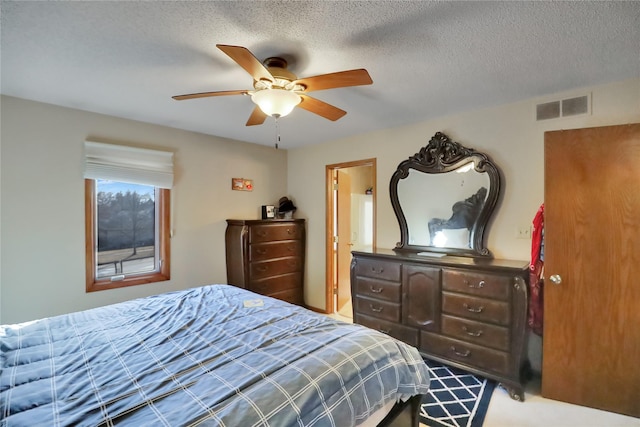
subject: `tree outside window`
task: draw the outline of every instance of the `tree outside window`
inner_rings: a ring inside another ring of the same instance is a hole
[[[169,247],[168,243],[169,217],[169,190],[152,186],[104,180],[94,180],[86,179],[87,261],[87,291],[93,291],[160,281],[169,279]]]

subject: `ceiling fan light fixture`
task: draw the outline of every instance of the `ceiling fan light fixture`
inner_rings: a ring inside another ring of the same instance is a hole
[[[305,110],[332,121],[336,121],[345,115],[346,111],[327,103],[311,97],[306,93],[314,91],[373,84],[372,80],[366,69],[356,69],[317,75],[300,79],[288,69],[287,61],[280,57],[269,57],[261,63],[246,47],[218,44],[216,46],[243,69],[250,74],[253,79],[253,90],[234,90],[203,92],[173,96],[174,100],[180,100],[231,95],[248,95],[256,105],[253,109],[246,126],[262,125],[269,115],[276,118],[288,115],[295,107],[301,104]]]
[[[276,117],[283,117],[289,114],[301,101],[301,97],[294,92],[284,89],[265,89],[254,92],[251,97],[253,102],[258,105],[265,114]]]

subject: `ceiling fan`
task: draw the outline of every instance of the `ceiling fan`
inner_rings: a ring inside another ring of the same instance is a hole
[[[216,44],[216,46],[248,72],[254,79],[253,90],[234,90],[197,93],[173,96],[174,100],[184,100],[197,98],[232,95],[250,95],[256,105],[245,126],[261,125],[267,116],[282,117],[290,113],[296,106],[333,121],[337,120],[345,115],[346,111],[307,95],[309,92],[328,89],[372,84],[372,80],[368,73],[365,69],[357,69],[320,75],[298,79],[296,75],[287,69],[287,61],[279,57],[271,57],[266,59],[261,63],[246,47]]]

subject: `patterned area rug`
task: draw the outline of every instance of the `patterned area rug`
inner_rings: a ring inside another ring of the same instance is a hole
[[[431,376],[430,390],[423,400],[420,413],[420,422],[430,427],[481,427],[483,423],[491,396],[495,386],[495,382],[468,373],[455,368],[444,366],[430,360],[425,359]]]

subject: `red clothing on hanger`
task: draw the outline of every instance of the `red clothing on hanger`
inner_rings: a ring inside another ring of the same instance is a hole
[[[533,220],[532,241],[531,260],[529,268],[529,292],[528,324],[535,334],[542,336],[543,330],[543,294],[544,282],[543,278],[544,260],[544,204],[542,204],[536,214]]]

